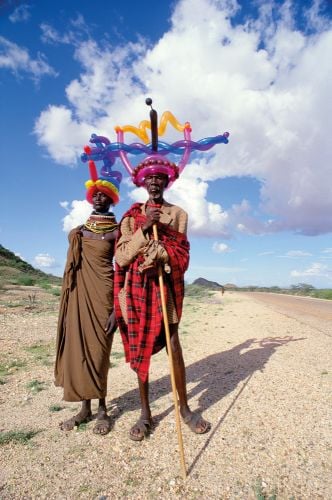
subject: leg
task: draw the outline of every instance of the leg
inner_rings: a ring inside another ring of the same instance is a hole
[[[170,324],[171,345],[173,358],[174,372],[176,386],[179,398],[180,412],[183,419],[188,425],[192,431],[199,434],[204,433],[210,430],[211,425],[199,415],[192,412],[188,405],[186,383],[186,379],[185,368],[181,345],[178,334],[178,324]]]
[[[75,426],[79,426],[80,424],[85,423],[91,420],[92,416],[91,409],[91,400],[83,400],[81,409],[79,413],[73,417],[69,419],[64,422],[61,422],[60,425],[61,430],[70,431],[68,430],[73,430]]]
[[[152,425],[152,419],[150,407],[149,402],[149,383],[148,379],[144,382],[138,377],[139,392],[141,403],[141,415],[139,419],[130,430],[129,436],[132,440],[136,441],[140,441],[144,439],[150,432]]]
[[[104,435],[108,433],[111,429],[111,422],[110,418],[107,413],[107,410],[105,398],[101,398],[103,399],[99,399],[99,404],[97,416],[97,420],[95,425],[93,431],[96,434]]]

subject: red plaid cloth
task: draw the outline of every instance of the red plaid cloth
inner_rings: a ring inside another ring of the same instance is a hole
[[[151,356],[165,346],[161,299],[158,274],[149,272],[144,273],[138,272],[138,266],[143,262],[143,256],[139,255],[130,266],[122,268],[116,263],[115,267],[114,298],[116,315],[125,351],[127,361],[143,382],[147,379]],[[189,243],[186,236],[164,224],[158,222],[158,238],[163,244],[169,256],[169,262],[172,272],[168,275],[164,275],[164,290],[167,303],[167,294],[166,279],[171,291],[179,322],[181,317],[184,293],[184,274],[189,264]],[[123,218],[132,217],[135,222],[134,229],[135,231],[146,222],[146,218],[141,212],[142,204],[136,203],[124,214]],[[128,319],[128,325],[123,319],[117,293],[124,287],[126,272],[127,278],[126,299]],[[153,239],[152,233],[149,238]]]

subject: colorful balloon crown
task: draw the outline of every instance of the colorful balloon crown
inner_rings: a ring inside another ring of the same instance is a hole
[[[193,151],[207,151],[217,144],[228,143],[229,132],[195,142],[191,140],[191,127],[188,121],[182,126],[170,111],[164,112],[161,118],[159,128],[157,123],[158,119],[157,113],[152,107],[152,99],[147,98],[145,102],[150,108],[150,121],[146,120],[141,121],[138,127],[130,125],[116,126],[117,142],[112,143],[105,137],[92,135],[90,141],[97,147],[85,149],[85,154],[81,155],[82,161],[97,161],[102,160],[109,173],[118,156],[132,179],[134,184],[143,187],[146,176],[155,173],[161,173],[167,175],[169,180],[168,187],[177,179],[188,162],[190,155]],[[171,144],[157,140],[159,136],[163,135],[168,123],[184,134],[184,139]],[[124,132],[131,132],[139,137],[144,143],[133,143],[129,145],[124,142]],[[127,154],[136,155],[147,154],[146,158],[136,166],[132,166]],[[177,165],[166,158],[170,154],[183,156]],[[147,129],[151,129],[151,143],[148,139]]]
[[[89,203],[93,204],[93,196],[98,191],[102,192],[108,196],[112,200],[112,204],[115,205],[119,202],[119,189],[122,178],[122,174],[120,172],[111,170],[114,162],[104,160],[104,164],[100,171],[100,175],[98,176],[97,168],[94,160],[90,158],[88,161],[90,174],[90,179],[84,183],[87,189],[86,198]],[[92,148],[89,146],[85,146],[84,149],[85,153],[81,157],[83,161],[87,161],[87,158],[91,157],[92,153]],[[90,142],[94,142],[100,146],[103,144],[98,143],[98,136],[94,135],[90,138]]]

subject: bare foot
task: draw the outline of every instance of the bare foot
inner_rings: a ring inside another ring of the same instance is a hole
[[[81,410],[78,414],[71,418],[59,424],[61,430],[68,431],[75,429],[73,428],[83,423],[89,422],[92,418],[92,414],[90,410]]]
[[[99,410],[98,412],[96,424],[95,425],[93,431],[96,434],[102,435],[106,435],[111,429],[111,420],[106,411],[102,410]]]

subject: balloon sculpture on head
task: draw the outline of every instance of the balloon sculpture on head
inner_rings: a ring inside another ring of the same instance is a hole
[[[167,175],[169,180],[167,188],[177,179],[187,164],[191,153],[195,151],[209,151],[214,145],[222,143],[228,144],[229,132],[212,137],[205,138],[195,142],[191,140],[191,127],[188,121],[182,126],[170,111],[164,112],[161,118],[159,128],[157,111],[152,108],[152,98],[147,98],[145,102],[150,108],[150,121],[146,120],[141,121],[138,127],[130,125],[116,126],[117,142],[111,143],[108,138],[94,134],[90,137],[90,141],[95,147],[86,146],[81,157],[83,162],[89,161],[91,180],[86,183],[88,190],[87,196],[89,202],[94,189],[107,187],[107,182],[113,183],[118,197],[118,189],[122,176],[120,172],[113,171],[112,167],[117,157],[119,157],[136,186],[143,186],[145,177],[152,173],[162,173]],[[164,135],[168,122],[178,131],[183,132],[184,139],[170,144],[158,140],[158,136]],[[129,145],[124,142],[124,132],[129,132],[138,136],[143,142],[136,142]],[[146,154],[146,158],[134,167],[131,163],[127,154],[136,156]],[[182,155],[181,160],[176,164],[167,158],[168,154]],[[94,161],[103,161],[104,165],[101,170],[99,179]],[[151,143],[148,139],[147,129],[151,129]]]

